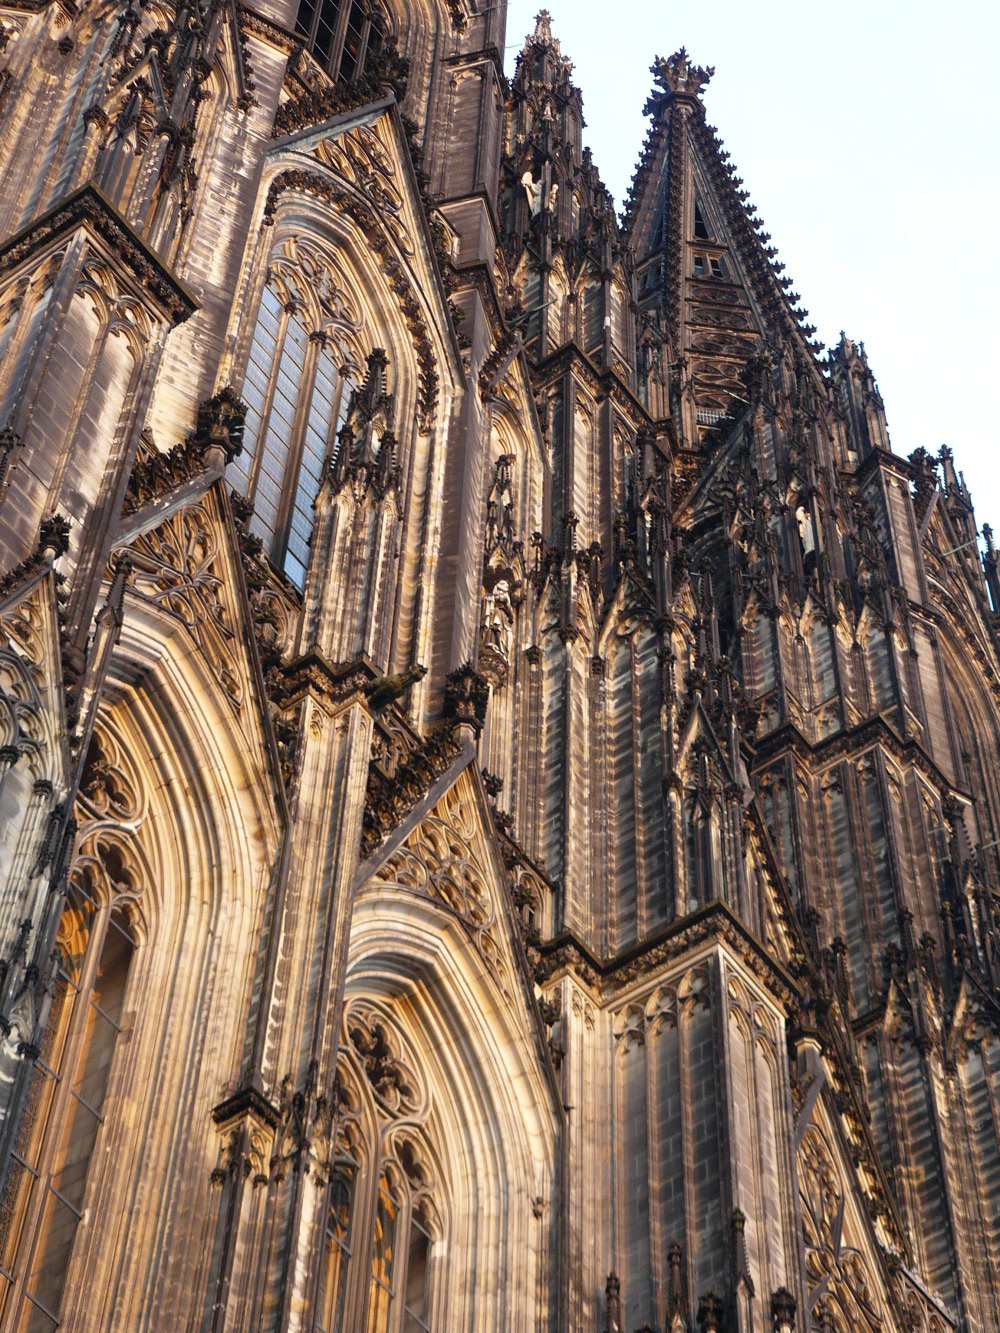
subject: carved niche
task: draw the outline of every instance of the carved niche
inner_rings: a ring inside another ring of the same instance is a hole
[[[523,597],[525,574],[522,543],[517,539],[514,524],[515,505],[513,474],[516,455],[504,452],[496,461],[487,502],[486,536],[480,628],[479,671],[495,690],[507,682],[514,647],[516,609]]]

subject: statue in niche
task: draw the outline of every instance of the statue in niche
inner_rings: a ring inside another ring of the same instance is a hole
[[[515,615],[511,595],[511,587],[508,575],[504,570],[491,586],[484,589],[480,630],[480,670],[496,689],[506,681],[511,656]]]
[[[482,643],[500,654],[508,659],[513,629],[514,611],[510,596],[510,584],[506,577],[501,577],[484,597],[482,625]]]
[[[526,169],[521,178],[521,183],[525,191],[532,216],[537,216],[541,209],[541,181],[535,181],[532,176],[531,169]]]
[[[795,511],[795,515],[804,554],[807,556],[815,552],[815,540],[812,517],[803,505],[799,504]]]
[[[803,504],[799,503],[795,510],[795,517],[799,534],[803,557],[803,569],[807,578],[811,576],[816,567],[816,545],[814,528],[812,516]]]

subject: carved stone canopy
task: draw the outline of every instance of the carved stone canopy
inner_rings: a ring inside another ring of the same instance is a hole
[[[386,390],[386,374],[388,359],[383,348],[374,348],[367,358],[367,370],[362,386],[351,394],[345,422],[339,433],[339,447],[329,475],[334,491],[340,490],[350,479],[360,485],[360,491],[371,481],[380,495],[384,494],[400,480],[395,451],[395,436],[389,425],[392,417],[392,395]]]

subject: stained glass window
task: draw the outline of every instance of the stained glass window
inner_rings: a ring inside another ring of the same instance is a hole
[[[251,528],[261,538],[268,554],[300,590],[304,587],[314,518],[314,508],[327,455],[333,453],[350,397],[351,383],[343,372],[341,352],[333,338],[309,327],[309,318],[302,306],[285,298],[270,283],[264,290],[249,353],[242,394],[247,405],[243,450],[231,468],[235,486],[254,506]]]
[[[4,1232],[0,1272],[7,1289],[0,1293],[0,1310],[12,1299],[21,1302],[20,1331],[38,1333],[58,1327],[58,1314],[78,1223],[82,1217],[90,1165],[103,1117],[103,1108],[121,1023],[129,972],[135,945],[123,912],[99,904],[77,885],[71,888],[59,927],[56,991],[48,1015],[0,1205],[0,1231]]]
[[[301,0],[296,21],[296,32],[306,39],[308,48],[319,62],[334,78],[344,82],[356,81],[378,56],[385,39],[385,20],[377,9],[358,0]]]

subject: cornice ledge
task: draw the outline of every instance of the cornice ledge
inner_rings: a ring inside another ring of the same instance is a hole
[[[751,774],[756,776],[778,757],[790,750],[803,757],[819,757],[827,760],[853,754],[880,741],[901,761],[905,759],[915,762],[929,778],[938,784],[942,791],[947,791],[966,801],[971,801],[971,794],[951,782],[917,738],[902,736],[880,713],[844,728],[817,742],[811,741],[793,721],[787,721],[755,744]]]
[[[881,467],[885,467],[897,475],[910,480],[916,476],[918,469],[909,459],[879,447],[875,447],[860,461],[854,471],[854,477],[863,482],[868,479],[870,475]]]
[[[593,389],[613,398],[621,407],[626,407],[635,413],[639,425],[651,426],[653,422],[644,406],[613,368],[601,369],[573,338],[556,348],[539,361],[529,360],[533,380],[544,380],[564,372],[572,365],[579,367]]]
[[[681,919],[621,957],[602,963],[571,933],[567,931],[537,949],[536,978],[541,971],[545,984],[560,970],[571,973],[606,995],[622,991],[711,940],[723,940],[766,986],[773,997],[787,1004],[800,999],[800,988],[788,970],[773,958],[764,945],[744,924],[722,900],[717,899]]]
[[[138,286],[149,294],[172,326],[182,323],[199,308],[194,297],[168,270],[155,253],[93,183],[88,183],[17,233],[0,247],[0,278],[18,267],[23,261],[82,225],[108,247],[108,259],[126,269]]]
[[[375,67],[350,83],[329,83],[305,92],[278,105],[273,123],[272,138],[279,139],[300,130],[307,129],[347,113],[356,112],[361,108],[402,100],[405,95],[409,62],[397,52],[394,46],[386,46]]]
[[[329,662],[318,648],[313,647],[296,659],[270,673],[268,680],[268,692],[273,702],[281,709],[288,709],[307,694],[311,694],[332,709],[338,710],[351,703],[366,701],[372,686],[379,678],[379,674],[367,658],[362,656],[346,662],[334,664]]]
[[[235,8],[237,16],[246,32],[266,42],[289,55],[302,48],[303,39],[288,29],[276,23],[251,6],[238,3]]]
[[[490,43],[475,51],[460,51],[444,58],[444,63],[453,68],[467,68],[486,63],[493,66],[500,90],[505,100],[510,96],[510,85],[503,68],[503,54],[494,43]]]
[[[220,1126],[250,1114],[263,1121],[273,1129],[278,1127],[281,1118],[279,1110],[264,1095],[257,1087],[251,1085],[240,1088],[213,1108],[212,1117],[215,1124]]]

